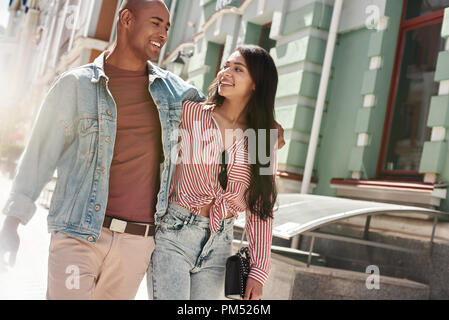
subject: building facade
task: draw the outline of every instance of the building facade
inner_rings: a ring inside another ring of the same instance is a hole
[[[53,81],[63,72],[72,68],[91,62],[97,55],[111,44],[114,30],[114,21],[116,13],[118,0],[10,0],[9,10],[10,14],[9,22],[5,35],[0,44],[0,55],[4,62],[0,81],[7,84],[7,90],[1,94],[6,98],[2,102],[11,113],[20,114],[29,129],[35,117],[41,102]]]
[[[446,186],[449,181],[448,133],[449,119],[449,55],[446,40],[449,35],[449,0],[343,0],[325,106],[309,192],[324,195],[333,195],[436,207],[449,211],[449,200],[446,194]],[[279,187],[281,192],[299,192],[301,188],[332,19],[335,0],[165,0],[173,18],[169,39],[156,63],[175,73],[205,92],[220,67],[239,44],[257,44],[269,50],[278,68],[279,84],[276,100],[276,118],[285,130],[286,145],[279,153]],[[92,61],[99,53],[112,45],[115,38],[115,18],[122,0],[11,0],[9,25],[0,44],[2,84],[5,109],[22,119],[28,129],[50,84],[63,71]]]
[[[446,40],[448,35],[449,1],[391,0],[344,0],[339,26],[325,108],[309,192],[322,195],[336,195],[354,198],[403,203],[449,210],[449,200],[446,195],[446,186],[449,181],[449,166],[447,142],[448,113],[447,51]],[[205,92],[220,67],[237,45],[244,44],[258,44],[269,50],[277,65],[279,74],[279,84],[276,101],[276,118],[285,129],[286,146],[279,153],[279,187],[282,192],[300,192],[329,33],[335,0],[249,0],[243,1],[219,0],[178,1],[173,17],[172,40],[162,61],[163,66],[180,75]],[[177,39],[186,28],[186,24],[196,27],[196,33],[184,42]],[[188,8],[196,12],[201,8],[200,14],[187,16]]]

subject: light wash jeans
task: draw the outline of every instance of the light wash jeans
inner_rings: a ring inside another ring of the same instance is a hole
[[[150,271],[152,278],[153,299],[166,300],[211,300],[224,299],[224,284],[226,259],[231,255],[232,247],[234,218],[223,220],[217,233],[211,233],[209,225],[209,218],[195,215],[188,210],[178,205],[171,203],[156,232],[155,237],[156,248],[152,255]]]

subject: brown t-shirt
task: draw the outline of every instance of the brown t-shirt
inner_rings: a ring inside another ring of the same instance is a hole
[[[113,157],[110,171],[109,192],[106,214],[111,216],[129,221],[140,222],[153,222],[159,188],[159,176],[162,147],[161,142],[161,130],[159,116],[156,106],[148,90],[149,81],[147,71],[132,71],[122,70],[106,63],[105,72],[109,79],[108,87],[117,105],[117,131]]]

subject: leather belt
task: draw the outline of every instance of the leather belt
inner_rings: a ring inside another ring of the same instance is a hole
[[[154,223],[142,223],[130,222],[112,217],[106,215],[103,223],[103,227],[107,228],[113,231],[121,233],[126,233],[135,235],[146,236],[154,236],[155,232],[155,227]]]

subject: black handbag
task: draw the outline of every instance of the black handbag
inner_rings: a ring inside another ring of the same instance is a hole
[[[225,297],[232,299],[237,299],[239,300],[244,297],[245,293],[247,280],[250,270],[250,260],[249,251],[248,247],[241,247],[236,254],[228,258],[226,262],[225,281]],[[243,235],[242,238],[243,241]]]

